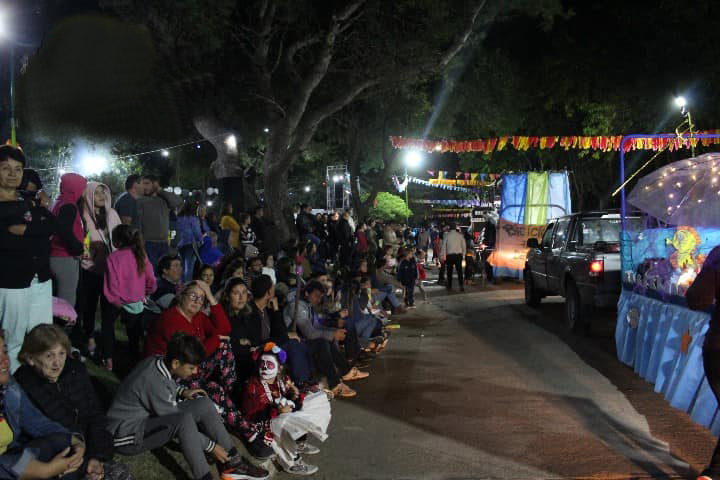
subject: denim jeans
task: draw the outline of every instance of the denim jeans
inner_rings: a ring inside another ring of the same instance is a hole
[[[314,363],[310,352],[306,343],[302,343],[294,339],[292,339],[281,345],[281,348],[287,352],[290,377],[297,386],[310,380],[314,369]]]
[[[356,333],[358,342],[362,347],[366,347],[369,343],[370,339],[379,334],[380,327],[380,323],[374,315],[361,313],[358,315],[351,315],[348,319],[348,332],[351,328]]]
[[[195,253],[191,244],[187,244],[179,248],[179,253],[181,257],[183,265],[183,271],[182,282],[186,283],[192,280],[196,258]]]
[[[169,247],[167,242],[155,242],[145,241],[145,247],[149,262],[151,263],[155,271],[155,272],[159,277],[159,273],[157,270],[157,266],[158,260],[169,252]]]
[[[380,303],[386,298],[390,301],[391,305],[395,308],[399,307],[401,304],[394,292],[394,289],[392,285],[383,285],[378,288],[379,293],[375,296]]]

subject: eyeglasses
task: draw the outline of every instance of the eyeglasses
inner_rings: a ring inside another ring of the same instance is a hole
[[[189,293],[185,295],[192,301],[197,302],[204,302],[205,298],[205,296],[194,293]]]

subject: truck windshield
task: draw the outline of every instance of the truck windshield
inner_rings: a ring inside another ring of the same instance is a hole
[[[620,234],[622,226],[620,218],[585,218],[581,220],[577,233],[576,232],[578,245],[593,245],[597,242],[616,243],[620,243]],[[638,228],[642,223],[642,219],[638,218],[626,218],[626,228],[631,229]]]

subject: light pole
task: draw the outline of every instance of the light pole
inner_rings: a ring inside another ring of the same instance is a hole
[[[413,168],[417,168],[422,161],[422,157],[421,153],[417,150],[411,150],[403,157],[404,163],[404,169],[406,185],[405,186],[405,196],[407,212],[406,217],[406,224],[410,223],[409,222],[409,187],[410,183],[408,173],[408,167]]]
[[[687,101],[685,97],[681,95],[674,97],[674,102],[677,107],[680,108],[681,114],[687,119],[676,129],[676,133],[679,135],[684,132],[679,131],[682,126],[686,123],[691,137],[692,137],[694,128],[695,127],[692,121],[691,114],[687,106]],[[694,158],[695,154],[695,149],[694,145],[691,139],[690,144],[692,155]]]
[[[10,79],[10,105],[11,115],[10,119],[11,133],[11,139],[10,139],[12,146],[17,146],[16,129],[15,102],[15,46],[28,47],[34,47],[34,45],[18,41],[11,36],[8,32],[9,28],[8,14],[4,11],[0,11],[0,40],[5,40],[9,43],[10,53],[10,63],[9,67]]]

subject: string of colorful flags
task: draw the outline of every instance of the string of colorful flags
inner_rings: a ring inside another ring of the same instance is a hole
[[[419,204],[436,205],[455,205],[459,207],[470,207],[491,206],[490,202],[474,199],[469,199],[465,200],[461,199],[410,199],[411,203]]]
[[[467,212],[465,213],[446,213],[434,214],[423,217],[426,219],[439,218],[467,218],[471,217],[472,213],[471,212]]]
[[[441,183],[437,183],[437,179],[424,180],[419,178],[410,176],[406,177],[401,181],[397,176],[392,176],[393,184],[399,192],[404,192],[408,182],[409,182],[421,185],[453,191],[457,191],[476,194],[483,190],[480,188],[468,188],[460,185],[465,180],[459,180],[455,181],[445,180]],[[456,181],[459,185],[453,185]]]
[[[448,152],[462,153],[467,152],[481,152],[487,154],[510,147],[520,151],[526,151],[531,148],[537,148],[543,150],[558,147],[568,150],[573,149],[606,151],[619,151],[623,135],[604,136],[525,136],[516,135],[493,138],[459,141],[417,139],[391,135],[390,140],[393,147],[399,149],[410,149],[441,153]],[[624,150],[650,150],[659,151],[667,148],[671,151],[689,147],[695,147],[699,144],[706,146],[713,144],[720,144],[720,138],[654,138],[644,137],[631,139],[625,143]],[[720,129],[695,132],[699,134],[720,134]]]

